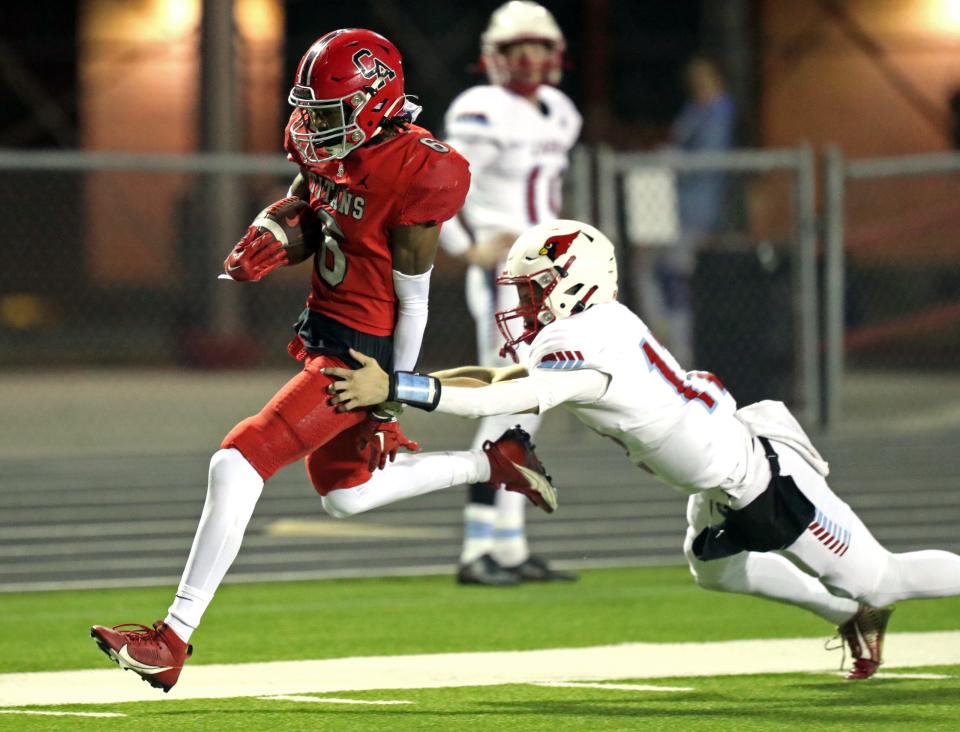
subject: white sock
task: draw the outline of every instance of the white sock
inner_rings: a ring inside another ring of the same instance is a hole
[[[494,545],[493,552],[494,558],[503,566],[514,567],[524,562],[530,555],[525,530],[525,507],[528,499],[522,494],[513,491],[499,490],[496,495],[496,514],[493,532]]]
[[[804,572],[783,556],[773,553],[741,552],[728,558],[706,561],[696,561],[690,565],[699,583],[706,589],[752,595],[804,608],[835,625],[841,625],[855,614],[859,606],[857,601],[832,595],[819,580]]]
[[[519,493],[497,490],[494,506],[468,503],[464,510],[464,539],[460,563],[466,564],[487,553],[492,554],[502,565],[513,566],[522,563],[529,555],[525,533],[524,512],[526,497]],[[535,434],[542,420],[542,415],[498,415],[481,419],[472,446],[480,448],[485,440],[496,440],[509,428],[519,425],[531,435]],[[473,482],[487,482],[489,476]]]
[[[490,474],[489,460],[481,450],[466,451],[398,455],[394,463],[388,463],[386,470],[376,470],[367,482],[356,487],[334,490],[322,499],[324,508],[331,516],[343,518],[409,498],[458,485],[489,480]]]
[[[938,550],[923,550],[889,555],[889,562],[876,590],[863,598],[864,602],[877,607],[882,607],[904,599],[933,598],[960,595],[960,556],[946,551]]]
[[[256,471],[237,449],[218,450],[211,458],[206,500],[190,554],[174,601],[171,605],[165,622],[186,642],[195,629],[239,550],[245,530],[261,493],[264,483]]]
[[[492,554],[494,547],[494,527],[497,511],[495,506],[475,503],[468,503],[464,509],[464,540],[460,560],[461,564],[467,564],[485,554]]]
[[[182,579],[174,600],[169,609],[165,622],[184,642],[188,642],[199,622],[202,615],[213,599],[213,595],[189,586]]]

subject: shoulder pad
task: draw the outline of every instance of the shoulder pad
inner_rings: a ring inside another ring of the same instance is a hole
[[[454,148],[433,138],[423,129],[412,133],[418,135],[410,146],[411,150],[406,167],[410,177],[395,225],[410,226],[431,222],[440,223],[453,217],[462,206],[470,186],[469,164]]]
[[[445,116],[445,128],[448,136],[459,130],[470,130],[478,134],[488,134],[502,123],[508,98],[500,87],[489,85],[471,87],[459,95],[451,104]]]
[[[558,114],[564,116],[569,120],[569,124],[572,144],[579,136],[582,125],[582,116],[570,98],[562,91],[554,87],[545,86],[540,89],[543,100],[546,104],[555,108]]]
[[[563,370],[581,368],[585,362],[583,348],[590,344],[577,342],[576,332],[568,327],[567,319],[558,321],[546,327],[534,340],[528,355],[528,368]]]

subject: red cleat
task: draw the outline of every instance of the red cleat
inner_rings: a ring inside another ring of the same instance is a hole
[[[551,478],[536,455],[528,433],[518,426],[507,430],[497,441],[486,441],[482,447],[490,462],[491,476],[489,482],[500,488],[524,494],[535,505],[551,514],[557,508],[557,495]]]
[[[870,678],[875,674],[882,662],[882,648],[886,628],[893,611],[893,607],[877,608],[861,604],[856,614],[837,630],[850,649],[854,662],[853,668],[847,676],[847,680],[861,680]]]
[[[176,684],[184,663],[192,654],[192,646],[180,639],[168,625],[158,619],[151,628],[136,624],[117,625],[112,628],[97,625],[92,627],[90,633],[102,651],[119,664],[121,668],[134,671],[152,686],[167,692]]]

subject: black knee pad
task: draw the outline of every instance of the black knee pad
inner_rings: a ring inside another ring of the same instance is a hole
[[[815,518],[815,506],[799,489],[791,476],[778,475],[773,477],[767,489],[743,509],[729,512],[724,524],[733,541],[745,549],[760,552],[784,549],[797,540]]]
[[[744,549],[737,544],[726,530],[725,522],[719,526],[707,527],[698,534],[692,545],[692,550],[697,559],[704,561],[720,559],[736,554]]]

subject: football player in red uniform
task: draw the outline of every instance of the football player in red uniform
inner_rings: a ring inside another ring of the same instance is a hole
[[[330,514],[341,517],[451,485],[489,480],[538,498],[537,490],[515,465],[543,473],[523,434],[512,432],[481,450],[403,457],[391,466],[388,480],[373,472],[395,458],[398,448],[419,449],[400,430],[395,418],[387,411],[338,412],[328,403],[326,367],[359,367],[349,354],[349,348],[374,356],[386,371],[414,369],[427,319],[428,286],[441,224],[460,209],[469,187],[468,164],[458,153],[412,122],[418,108],[406,99],[400,53],[389,40],[368,30],[344,29],[320,37],[301,59],[288,100],[294,108],[284,135],[288,156],[300,169],[289,194],[307,200],[324,227],[314,255],[311,292],[290,346],[291,355],[305,363],[301,372],[284,385],[259,413],[236,424],[211,459],[206,502],[185,571],[166,619],[147,626],[92,627],[91,635],[108,656],[157,687],[169,692],[191,652],[189,638],[238,552],[247,525],[266,480],[284,466],[304,458],[308,475]],[[225,275],[236,281],[257,281],[280,266],[295,264],[309,255],[286,250],[273,232],[252,225],[224,262]]]

